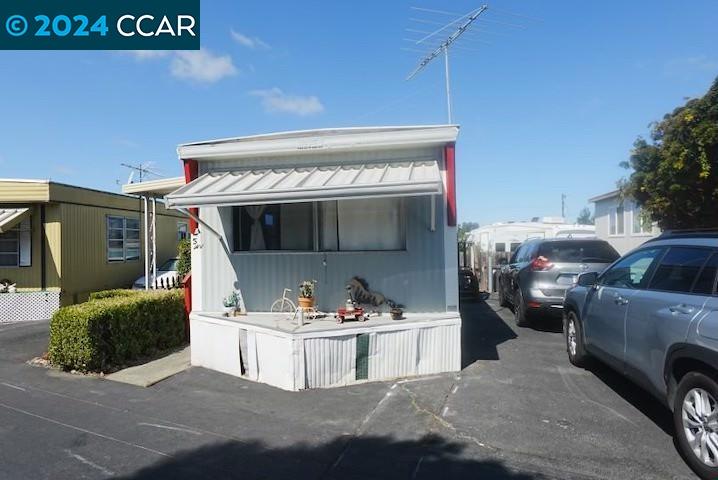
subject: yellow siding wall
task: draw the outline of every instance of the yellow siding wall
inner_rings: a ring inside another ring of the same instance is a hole
[[[65,203],[61,204],[62,210],[62,300],[63,304],[85,301],[90,292],[106,289],[130,287],[135,280],[144,274],[144,224],[140,208],[140,200],[130,199],[130,205],[135,205],[134,209],[111,208]],[[141,228],[142,254],[138,261],[112,262],[107,261],[106,236],[106,219],[107,215],[114,215],[140,219]],[[177,221],[182,219],[175,212],[161,212],[165,209],[158,204],[157,233],[158,264],[168,258],[175,257],[177,250]],[[127,201],[126,197],[118,200]]]
[[[62,236],[61,216],[62,206],[59,204],[47,204],[45,207],[45,234],[47,239],[45,243],[46,251],[46,286],[48,289],[61,287],[62,265]],[[39,266],[40,258],[39,253],[37,258]],[[36,262],[33,257],[33,265]]]
[[[4,181],[0,179],[0,203],[39,202],[47,202],[49,199],[49,184],[45,182]]]

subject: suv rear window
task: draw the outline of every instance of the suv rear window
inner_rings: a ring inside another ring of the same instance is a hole
[[[550,261],[556,263],[611,263],[616,260],[620,256],[613,247],[606,242],[598,240],[589,241],[583,240],[568,240],[564,241],[552,241],[541,244],[538,251],[538,255],[546,258]]]

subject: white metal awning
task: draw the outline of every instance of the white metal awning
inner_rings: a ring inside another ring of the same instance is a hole
[[[4,208],[0,208],[0,233],[4,233],[9,231],[19,223],[23,221],[26,216],[29,215],[30,209],[28,208],[14,208],[10,209]]]
[[[401,162],[285,168],[263,168],[207,173],[165,197],[168,208],[180,208],[210,206],[288,203],[374,197],[431,195],[442,193],[442,178],[436,161]]]

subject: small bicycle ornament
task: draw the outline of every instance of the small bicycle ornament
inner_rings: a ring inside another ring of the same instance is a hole
[[[278,299],[274,301],[269,310],[276,313],[280,312],[287,313],[293,313],[297,311],[297,306],[287,295],[293,291],[291,289],[285,288],[283,291],[283,295]]]

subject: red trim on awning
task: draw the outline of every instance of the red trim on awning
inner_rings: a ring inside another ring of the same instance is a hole
[[[198,177],[198,163],[196,160],[188,159],[183,159],[184,169],[185,183],[188,184],[194,180]],[[193,217],[190,217],[190,231],[193,235],[198,228],[198,224],[194,217],[198,217],[199,212],[197,208],[190,208],[189,210]]]
[[[446,174],[447,215],[447,226],[457,226],[456,184],[455,159],[455,143],[450,143],[445,146],[444,150]]]

